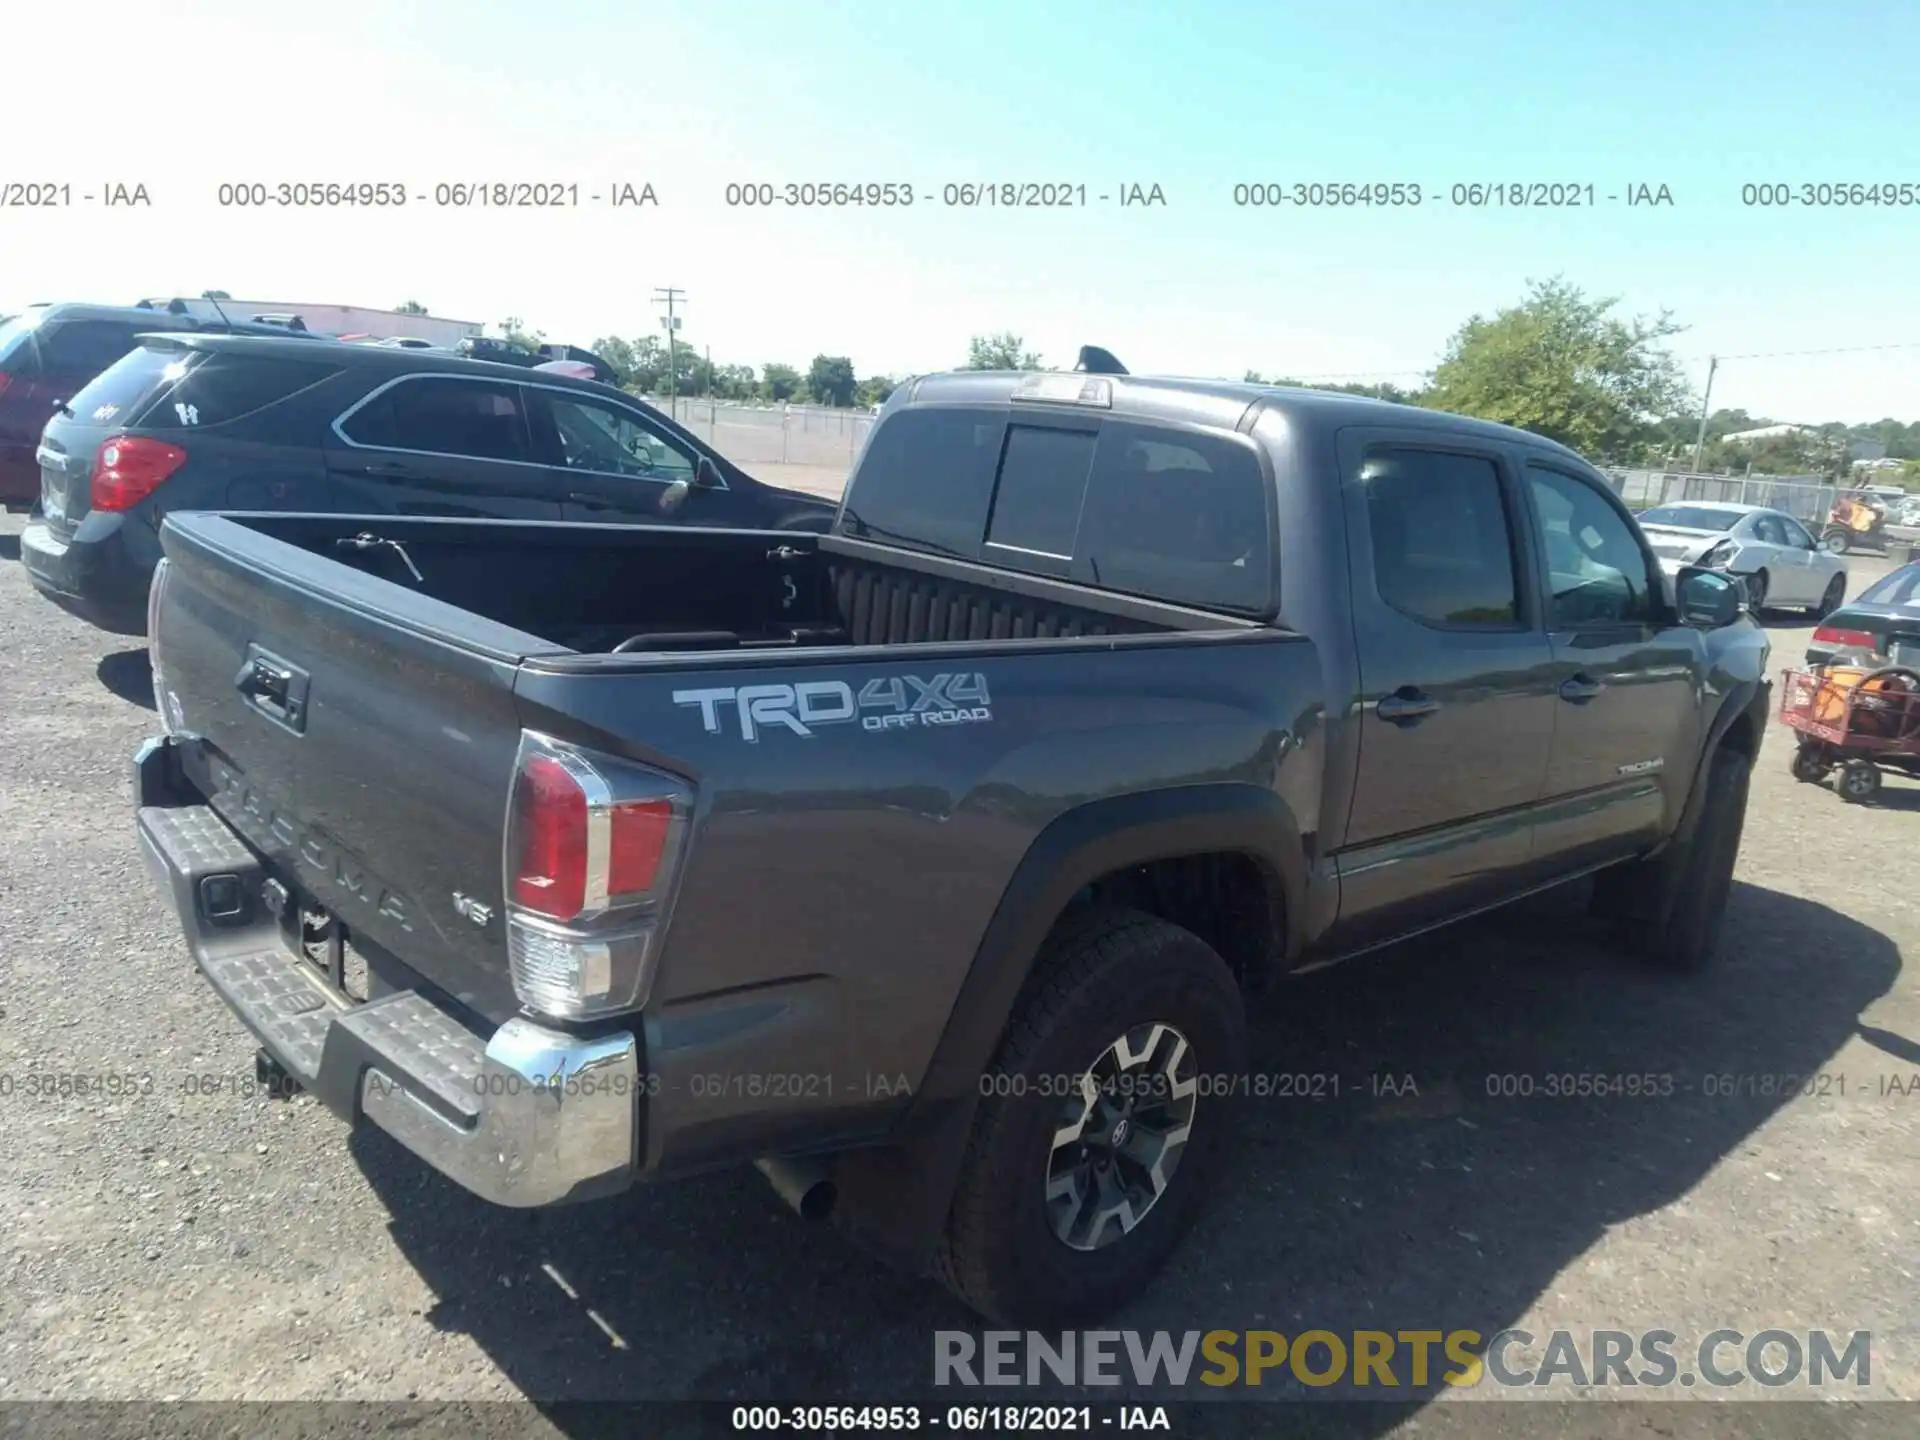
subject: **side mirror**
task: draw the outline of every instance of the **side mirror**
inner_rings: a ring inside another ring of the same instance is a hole
[[[1733,623],[1747,607],[1748,598],[1744,580],[1723,572],[1694,567],[1681,569],[1676,581],[1677,607],[1683,624],[1703,629],[1717,629]]]
[[[693,488],[707,490],[723,488],[724,483],[717,467],[710,458],[703,456],[698,459],[692,482]]]

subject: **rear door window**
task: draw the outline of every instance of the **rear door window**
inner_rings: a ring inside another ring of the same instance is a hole
[[[437,455],[524,463],[532,459],[532,445],[521,387],[507,383],[426,376],[397,382],[351,413],[339,427],[354,445]]]

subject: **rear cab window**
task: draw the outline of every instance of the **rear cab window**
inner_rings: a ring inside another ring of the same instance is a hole
[[[933,406],[902,410],[877,427],[843,509],[845,534],[1179,604],[1249,615],[1272,614],[1274,593],[1268,481],[1251,442],[1237,437],[1109,417]]]

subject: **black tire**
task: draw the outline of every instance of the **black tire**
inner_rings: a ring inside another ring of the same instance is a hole
[[[1831,772],[1832,766],[1820,753],[1816,747],[1802,746],[1795,749],[1791,758],[1791,772],[1794,778],[1803,783],[1817,784],[1823,782]]]
[[[1216,951],[1185,929],[1144,913],[1109,908],[1062,927],[1039,960],[985,1079],[935,1272],[951,1291],[991,1321],[1016,1328],[1066,1328],[1099,1319],[1137,1294],[1155,1274],[1199,1212],[1231,1137],[1234,1121],[1223,1079],[1245,1072],[1245,1016],[1240,988]],[[1057,1140],[1080,1102],[1064,1094],[1059,1077],[1081,1077],[1110,1053],[1114,1043],[1158,1021],[1189,1041],[1185,1073],[1196,1077],[1186,1139],[1163,1190],[1140,1210],[1137,1222],[1099,1249],[1075,1249],[1056,1232],[1048,1198],[1050,1165],[1073,1157]]]
[[[1877,766],[1866,760],[1849,760],[1842,766],[1836,786],[1837,792],[1844,801],[1857,804],[1871,802],[1880,792],[1883,777]]]
[[[1834,527],[1824,531],[1821,542],[1822,546],[1828,553],[1841,554],[1849,553],[1852,547],[1850,532],[1843,527]]]
[[[1669,971],[1694,972],[1708,967],[1715,955],[1744,824],[1751,769],[1749,757],[1724,745],[1717,747],[1703,777],[1699,808],[1686,830],[1655,857],[1606,871],[1596,878],[1592,910],[1616,926],[1627,949],[1650,964]]]
[[[1749,610],[1757,619],[1764,612],[1770,587],[1770,579],[1766,571],[1762,569],[1745,578],[1747,587]]]
[[[1816,620],[1825,619],[1845,602],[1846,576],[1841,574],[1833,577],[1826,588],[1821,601],[1814,611]]]

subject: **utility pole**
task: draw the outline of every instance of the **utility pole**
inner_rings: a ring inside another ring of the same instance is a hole
[[[667,313],[662,319],[662,324],[668,333],[669,343],[669,413],[678,418],[674,403],[677,384],[677,332],[680,320],[676,314],[676,305],[684,302],[686,298],[685,292],[675,287],[664,287],[654,291],[654,303],[665,305]]]
[[[1711,392],[1714,376],[1717,369],[1717,356],[1710,356],[1710,363],[1703,401],[1693,458],[1693,473],[1700,473],[1701,459],[1709,413]]]

